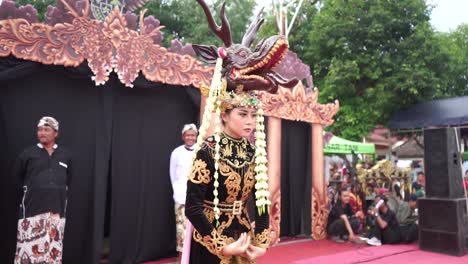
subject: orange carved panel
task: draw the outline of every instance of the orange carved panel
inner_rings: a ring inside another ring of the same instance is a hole
[[[89,8],[87,7],[82,17],[78,16],[76,12],[71,12],[75,17],[72,23],[57,24],[53,26],[39,23],[30,23],[23,19],[13,19],[0,21],[0,57],[14,56],[21,59],[39,62],[43,64],[77,67],[86,60],[89,67],[94,74],[93,79],[97,85],[103,84],[109,79],[109,75],[112,71],[116,72],[121,82],[130,87],[141,71],[149,81],[160,82],[175,85],[192,85],[199,88],[200,83],[209,85],[213,71],[213,67],[205,66],[193,57],[170,52],[165,48],[153,43],[152,37],[160,32],[161,26],[146,33],[142,12],[140,16],[140,28],[138,32],[127,27],[127,22],[117,7],[104,21],[95,20],[88,17]]]
[[[260,93],[260,99],[263,104],[263,108],[266,116],[271,116],[279,118],[310,123],[319,124],[326,126],[333,124],[334,120],[333,119],[339,108],[339,102],[335,100],[335,103],[323,104],[318,103],[318,99],[319,93],[318,89],[314,89],[314,91],[306,93],[303,85],[300,81],[292,90],[280,86],[277,94],[271,94],[263,92]]]

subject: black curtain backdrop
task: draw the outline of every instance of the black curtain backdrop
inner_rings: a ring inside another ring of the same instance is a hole
[[[119,89],[115,94],[115,98],[112,134],[111,169],[112,180],[111,245],[110,263],[130,263],[154,260],[156,256],[167,256],[175,251],[175,223],[172,189],[168,172],[170,155],[175,146],[179,145],[182,125],[196,121],[198,110],[191,101],[190,97],[181,87],[161,87],[143,88],[137,93],[130,89]]]
[[[281,173],[281,236],[310,236],[311,232],[311,127],[309,123],[289,121],[290,120],[282,120]]]
[[[18,60],[12,57],[0,59],[0,137],[4,143],[0,156],[0,208],[3,220],[3,235],[0,241],[0,263],[12,263],[15,248],[17,216],[20,197],[16,180],[11,173],[12,164],[22,149],[36,143],[36,124],[40,117],[47,115],[55,116],[60,122],[59,143],[71,150],[73,154],[73,177],[69,198],[64,246],[64,263],[98,263],[102,247],[106,206],[106,194],[111,192],[110,229],[111,242],[110,263],[138,263],[171,255],[175,253],[175,231],[172,192],[168,173],[170,152],[181,143],[180,130],[185,123],[198,121],[199,93],[195,88],[170,86],[149,82],[139,77],[135,82],[135,88],[124,87],[113,74],[105,85],[96,87],[91,80],[91,73],[87,67],[69,68],[58,66],[47,66],[32,62]]]

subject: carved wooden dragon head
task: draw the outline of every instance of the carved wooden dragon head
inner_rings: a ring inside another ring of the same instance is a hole
[[[242,86],[244,91],[255,90],[261,90],[273,93],[277,91],[279,85],[290,88],[295,86],[299,81],[296,79],[286,79],[276,72],[273,68],[279,64],[288,51],[288,43],[284,36],[275,35],[260,41],[252,51],[250,47],[255,38],[257,31],[265,20],[261,16],[262,10],[251,23],[244,36],[241,44],[233,44],[230,26],[225,14],[225,3],[223,3],[221,10],[221,26],[217,25],[209,8],[203,0],[197,0],[203,9],[207,18],[210,28],[223,42],[225,47],[219,49],[215,46],[194,44],[192,46],[196,53],[208,63],[215,63],[219,55],[223,58],[223,76],[227,81],[227,90],[230,91]]]

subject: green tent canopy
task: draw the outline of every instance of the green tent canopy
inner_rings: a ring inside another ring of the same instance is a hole
[[[335,136],[333,136],[330,140],[325,146],[324,151],[325,154],[350,154],[353,152],[357,154],[375,154],[375,144],[369,143],[364,143],[351,141]]]

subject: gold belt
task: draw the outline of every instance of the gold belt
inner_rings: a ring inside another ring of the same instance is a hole
[[[240,215],[245,204],[243,201],[234,201],[232,204],[220,203],[218,205],[220,212],[228,213],[232,213],[234,215]],[[204,200],[204,202],[203,206],[206,208],[210,209],[214,209],[214,203],[211,201]]]

